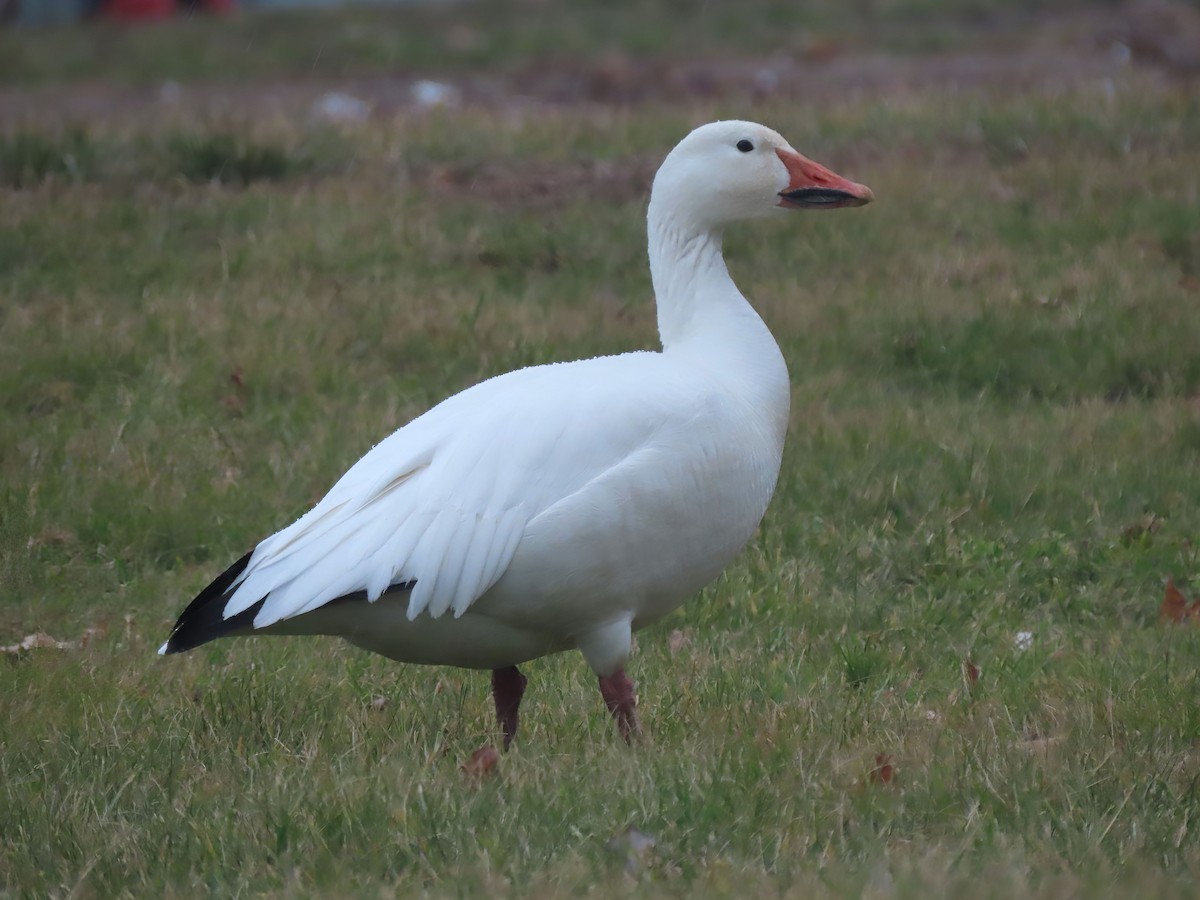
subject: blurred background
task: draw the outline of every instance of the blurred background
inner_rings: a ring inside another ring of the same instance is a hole
[[[954,141],[977,145],[991,161],[1026,158],[1043,124],[1008,122],[1000,101],[1021,97],[1032,103],[1071,106],[1071,91],[1126,101],[1140,95],[1187,97],[1200,75],[1200,3],[1195,0],[821,0],[800,4],[771,0],[608,4],[597,0],[380,0],[368,4],[333,0],[0,0],[0,136],[0,181],[27,187],[52,177],[80,183],[127,177],[148,181],[179,173],[191,181],[277,179],[287,172],[344,172],[350,162],[386,158],[365,148],[370,127],[348,138],[347,128],[391,123],[432,110],[518,117],[558,112],[578,122],[620,110],[646,122],[661,114],[690,126],[708,118],[751,115],[751,110],[789,109],[784,119],[821,125],[825,138],[845,131],[828,117],[938,106],[957,110],[983,103]],[[861,122],[849,153],[860,157],[886,138],[880,122]],[[630,162],[631,191],[646,187],[650,160]],[[410,145],[398,131],[400,170],[412,173]],[[197,129],[222,133],[191,141]],[[408,119],[410,135],[423,127]]]
[[[545,0],[377,0],[368,4],[337,0],[0,0],[0,21],[11,27],[0,43],[0,77],[7,86],[33,86],[82,77],[134,85],[173,79],[243,80],[249,76],[342,77],[409,76],[453,72],[472,76],[450,93],[427,87],[398,98],[394,84],[373,82],[355,85],[373,112],[407,102],[434,104],[456,97],[493,100],[508,93],[548,100],[632,101],[667,96],[806,96],[817,77],[819,89],[893,89],[904,86],[1017,88],[1034,84],[1061,86],[1122,71],[1126,65],[1147,66],[1176,78],[1200,74],[1200,6],[1193,0],[1015,0],[859,0],[795,4],[766,0],[737,3],[653,3],[549,2]],[[91,113],[117,99],[103,92],[84,104]],[[7,95],[0,114],[9,117],[25,110]],[[339,112],[353,116],[353,104],[343,104]],[[173,86],[159,99],[178,99]]]

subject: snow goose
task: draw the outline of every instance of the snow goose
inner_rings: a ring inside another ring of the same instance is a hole
[[[397,661],[491,670],[496,712],[506,748],[518,730],[518,710],[526,682],[518,664],[577,647],[598,677],[601,695],[627,741],[637,732],[636,696],[625,670],[633,632],[661,619],[716,577],[754,533],[769,503],[779,472],[789,410],[789,378],[783,357],[768,329],[730,279],[720,245],[725,225],[790,209],[827,209],[867,204],[873,194],[799,154],[777,132],[750,122],[722,121],[696,128],[667,155],[654,180],[648,210],[649,257],[662,350],[533,367],[494,377],[451,397],[390,435],[359,460],[309,513],[260,543],[210,584],[184,609],[160,653],[179,653],[225,635],[331,634]]]

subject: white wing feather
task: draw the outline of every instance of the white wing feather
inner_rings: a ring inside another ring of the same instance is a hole
[[[373,602],[392,584],[413,582],[407,612],[410,621],[425,612],[436,618],[449,611],[458,618],[504,574],[531,519],[621,462],[652,438],[664,421],[686,412],[639,399],[638,393],[656,380],[643,368],[656,365],[658,354],[626,354],[617,368],[610,358],[520,370],[482,383],[454,396],[385,439],[354,465],[310,512],[257,546],[223,613],[226,619],[266,598],[253,623],[258,629],[311,611],[340,596],[363,590]]]

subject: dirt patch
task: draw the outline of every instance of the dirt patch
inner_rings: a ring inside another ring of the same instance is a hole
[[[565,163],[527,162],[518,167],[500,164],[436,166],[414,172],[413,180],[432,191],[458,195],[468,194],[474,197],[511,206],[539,209],[557,206],[569,199],[577,199],[583,196],[603,196],[606,203],[622,203],[645,197],[648,193],[655,169],[662,160],[658,157],[629,157],[616,161],[581,160]]]
[[[1173,74],[1186,77],[1200,76],[1200,10],[1182,3],[1169,0],[1139,0],[1126,5],[1113,22],[1100,32],[1101,41],[1114,42],[1127,49],[1133,59],[1156,65]]]

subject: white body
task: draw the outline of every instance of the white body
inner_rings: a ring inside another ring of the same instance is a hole
[[[576,646],[602,677],[622,668],[630,650],[631,632],[664,617],[715,577],[752,536],[770,501],[779,472],[791,394],[785,363],[769,331],[730,279],[721,256],[720,233],[726,221],[771,213],[790,176],[771,149],[793,152],[782,138],[761,126],[733,121],[698,128],[670,154],[656,178],[648,215],[649,252],[664,349],[519,370],[491,379],[450,398],[384,440],[347,472],[311,512],[257,546],[223,612],[226,619],[267,598],[253,620],[256,632],[334,634],[399,661],[485,668],[503,667]],[[747,135],[764,150],[756,156],[734,148]],[[328,602],[364,590],[370,601]],[[414,581],[414,589],[383,593],[390,585]]]
[[[628,633],[666,616],[716,576],[752,535],[769,503],[779,469],[788,405],[788,381],[782,358],[772,341],[755,354],[715,360],[708,353],[638,353],[521,370],[487,381],[442,403],[371,450],[307,517],[259,546],[262,553],[300,533],[316,543],[273,566],[253,565],[226,615],[238,612],[238,599],[263,597],[262,583],[281,583],[256,617],[256,625],[281,633],[332,633],[399,661],[496,669],[578,645],[598,672],[619,668],[628,654]],[[295,595],[307,601],[369,588],[374,574],[376,589],[415,578],[418,589],[367,603],[336,604],[290,620]],[[312,563],[317,555],[335,562],[332,584],[322,584]],[[736,377],[741,367],[774,375],[769,380]],[[390,549],[388,541],[413,543],[407,554]]]

